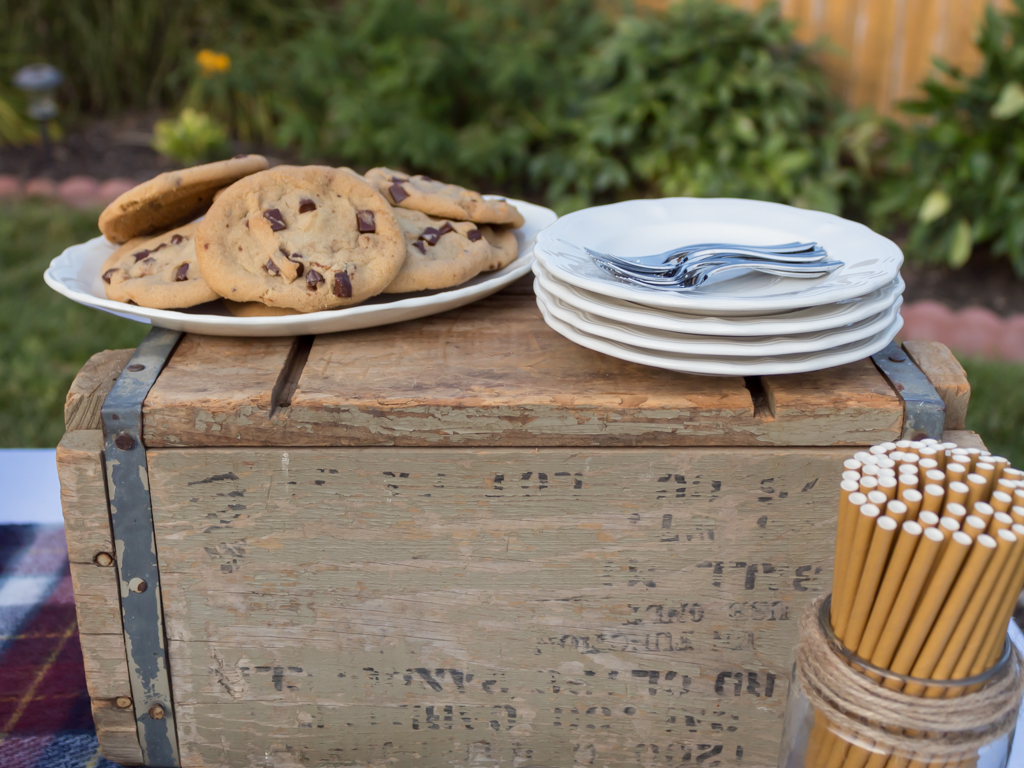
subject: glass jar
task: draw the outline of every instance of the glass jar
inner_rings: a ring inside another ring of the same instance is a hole
[[[876,715],[867,699],[862,706],[839,706],[812,692],[821,688],[812,678],[815,674],[808,664],[801,668],[802,654],[794,662],[778,768],[1005,768],[1009,756],[1020,699],[1019,695],[1020,661],[1008,636],[1000,659],[990,669],[974,677],[957,680],[929,680],[900,675],[875,666],[846,649],[832,631],[829,616],[830,601],[828,597],[817,605],[814,618],[836,660],[863,681],[871,682],[866,691],[882,689],[876,681],[885,678],[939,689],[939,695],[927,700],[889,691]],[[934,717],[927,730],[906,727],[922,721],[901,720],[900,711]],[[1018,677],[1016,698],[991,694],[994,687],[1010,691],[1014,682],[1009,676]],[[974,721],[967,723],[956,712],[975,712]],[[855,695],[846,701],[861,704]],[[935,707],[948,709],[947,716]],[[802,630],[801,644],[807,642]]]

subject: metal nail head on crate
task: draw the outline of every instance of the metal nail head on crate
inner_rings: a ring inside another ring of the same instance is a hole
[[[127,658],[133,706],[143,764],[169,768],[183,764],[197,764],[194,760],[191,763],[184,763],[177,740],[182,732],[174,699],[168,636],[165,630],[166,596],[160,578],[160,564],[163,562],[157,551],[157,531],[154,523],[153,499],[151,498],[150,470],[143,433],[143,403],[181,340],[181,333],[154,328],[131,357],[107,395],[102,406],[103,452],[109,502],[109,517],[116,554],[117,580],[119,585],[119,598],[124,637],[124,647]],[[728,696],[735,690],[738,697],[742,691],[744,696],[758,697],[771,695],[770,689],[779,675],[773,672],[760,679],[753,660],[765,652],[759,649],[758,644],[772,644],[764,639],[754,640],[767,630],[740,630],[732,635],[726,634],[720,638],[717,630],[707,652],[695,650],[688,638],[692,638],[694,629],[679,630],[670,625],[682,623],[685,617],[697,627],[706,610],[719,611],[718,605],[703,608],[699,603],[672,606],[673,598],[686,597],[682,594],[657,594],[655,578],[664,579],[669,584],[676,576],[667,576],[660,569],[666,567],[678,574],[678,561],[665,560],[663,565],[650,565],[648,571],[662,574],[662,577],[641,575],[637,566],[627,568],[631,579],[628,582],[622,582],[622,589],[639,590],[636,600],[622,598],[621,595],[616,600],[625,600],[624,609],[627,613],[620,623],[622,632],[618,634],[575,632],[567,626],[562,631],[552,628],[552,637],[541,640],[535,651],[539,660],[544,653],[555,653],[561,672],[554,671],[550,675],[566,677],[562,683],[555,684],[545,693],[545,701],[566,698],[561,689],[571,689],[577,675],[583,685],[591,685],[595,674],[606,678],[605,686],[613,686],[603,693],[617,701],[616,682],[619,673],[615,670],[625,662],[614,661],[620,656],[638,655],[641,660],[624,676],[630,686],[640,685],[644,696],[650,696],[650,701],[668,709],[650,713],[656,719],[667,715],[667,721],[680,724],[679,735],[666,739],[665,749],[676,751],[682,757],[708,755],[727,764],[743,762],[744,749],[740,746],[728,747],[729,753],[724,752],[722,745],[716,746],[701,741],[704,737],[693,737],[695,740],[688,740],[687,732],[704,733],[715,719],[726,719],[725,712],[713,714],[701,698],[701,704],[696,709],[688,710],[685,701],[690,685],[699,686],[700,683],[690,681],[711,673],[708,696]],[[707,504],[718,498],[721,481],[712,481],[705,468],[703,477],[700,474],[689,476],[669,471],[664,477],[657,477],[659,492],[654,506],[657,507],[657,531],[645,536],[656,535],[662,546],[695,546],[713,559],[693,563],[696,573],[708,573],[712,580],[705,593],[713,595],[721,591],[724,596],[723,583],[727,578],[726,569],[730,571],[738,567],[745,572],[745,586],[740,588],[740,592],[728,594],[735,599],[729,604],[729,597],[725,597],[721,607],[740,617],[744,627],[753,626],[749,621],[759,618],[757,612],[771,614],[770,619],[787,619],[786,598],[781,592],[777,608],[766,602],[763,606],[743,602],[744,591],[753,589],[760,565],[729,561],[731,550],[722,550],[723,545],[714,537],[714,523],[703,523],[690,519],[692,512],[708,509]],[[899,398],[903,410],[902,437],[943,436],[944,404],[927,377],[895,343],[872,359]],[[575,719],[582,724],[587,719],[604,717],[607,720],[609,716],[601,713],[607,708],[596,697],[587,701],[584,696],[577,701],[569,701],[550,710],[556,714],[538,708],[535,701],[520,706],[519,718],[526,716],[524,713],[533,712],[534,725],[524,730],[524,723],[517,725],[516,716],[504,711],[514,709],[511,700],[501,704],[504,713],[500,725],[497,719],[488,726],[486,717],[479,721],[464,711],[462,719],[468,728],[480,728],[476,734],[494,735],[506,728],[515,736],[509,748],[519,757],[532,755],[529,736],[530,728],[536,733],[544,720],[546,732],[558,732],[563,727],[559,720]],[[407,677],[399,691],[406,691],[414,683],[425,681],[423,685],[428,694],[442,689],[442,682],[447,673],[456,685],[457,697],[470,687],[474,674],[468,672],[433,668],[419,669],[410,657],[408,670],[400,670]],[[581,449],[573,448],[574,454],[550,448],[523,447],[509,449],[493,448],[495,467],[500,468],[518,460],[537,465],[543,461],[567,461],[559,456],[570,457],[579,454]],[[551,480],[548,473],[542,472],[535,477],[533,472],[522,472],[521,488],[528,490],[517,492],[518,504],[532,504],[525,499],[537,496],[560,479],[562,474],[570,475],[572,482],[567,488],[577,496],[583,486],[583,472],[550,472]],[[758,509],[758,502],[752,501],[755,492],[769,495],[760,498],[760,508],[768,509],[768,504],[790,504],[786,492],[776,496],[769,486],[777,481],[769,476],[770,481],[761,479],[759,490],[756,485],[744,492],[744,498],[728,502],[732,510],[719,520],[719,525],[725,525],[736,516],[737,510]],[[667,439],[661,427],[654,426],[650,434],[654,437],[609,442],[605,437],[582,437],[562,442],[566,445],[620,445],[623,448],[596,448],[590,451],[596,458],[601,451],[617,451],[619,456],[628,453],[630,444],[657,446],[659,440]],[[655,464],[668,461],[691,461],[690,467],[700,471],[701,466],[698,454],[706,452],[684,453],[687,449],[658,449],[659,453],[643,459]],[[418,703],[414,708],[419,714],[412,714],[413,729],[426,727],[428,733],[436,727],[451,728],[451,725],[443,725],[444,720],[422,709]],[[589,750],[595,760],[602,749],[619,750],[624,746],[608,746],[601,739],[613,739],[611,735],[601,737],[601,730],[598,728],[593,741],[574,737],[579,743],[577,749]],[[609,534],[605,539],[622,538],[617,546],[625,547],[632,553],[635,543],[630,537],[637,535],[630,531],[642,515],[635,512],[621,532]],[[505,492],[516,485],[507,472],[494,471],[492,498],[498,503]],[[771,760],[773,755],[761,754],[770,750],[765,745],[778,735],[764,730],[767,735],[758,736],[757,749],[748,748],[747,758]],[[802,584],[810,581],[811,566],[797,568],[790,589],[796,589],[792,594],[799,595],[801,590],[808,591]],[[482,685],[481,694],[489,696],[495,694],[495,687],[501,685],[477,669],[477,676],[481,679],[471,685]],[[745,511],[740,513],[741,518],[751,520],[753,535],[766,525],[767,515],[758,517]],[[383,474],[396,480],[386,487],[389,501],[395,499],[400,480],[393,471],[384,471]],[[297,478],[299,470],[295,463],[298,452],[293,453],[291,469],[288,468],[288,451],[283,452],[283,468]],[[777,566],[764,563],[762,579],[777,578]],[[686,540],[696,539],[687,545],[673,529],[685,517]],[[754,471],[766,474],[775,460],[766,452],[758,455],[764,458],[764,466]],[[440,445],[457,446],[458,432],[450,432],[439,442]],[[522,303],[539,333],[544,329],[527,303]],[[361,438],[346,439],[337,445],[355,447],[354,450],[368,450],[359,447]],[[700,445],[700,439],[686,437],[681,431],[672,440],[690,440],[682,445]],[[613,360],[610,364],[615,375],[624,375],[625,364]],[[445,472],[438,472],[433,489],[445,489]],[[814,450],[797,449],[802,457],[798,462],[811,462]],[[582,529],[608,527],[607,519],[603,524],[591,524],[580,518]],[[594,660],[606,660],[613,668],[589,668]],[[725,447],[721,449],[727,457],[730,450],[750,450],[729,448],[732,438],[716,443]],[[558,445],[560,443],[541,436],[532,445]],[[628,719],[636,716],[637,708],[631,704],[622,709]],[[597,608],[581,602],[579,610],[596,615]],[[619,584],[618,577],[607,571],[607,585]],[[663,697],[678,697],[683,703],[673,704],[671,698],[655,699],[655,693],[662,692]],[[679,520],[673,522],[673,514],[661,511],[671,503]],[[588,361],[595,361],[594,353],[578,350],[572,353],[587,356]],[[816,482],[800,482],[805,494],[814,487]],[[392,436],[390,442],[379,442],[377,445],[401,445],[400,439]],[[295,357],[294,350],[282,355],[282,361],[287,357],[290,365]],[[658,378],[674,376],[664,372],[650,372],[649,375]],[[431,492],[420,494],[422,503],[429,505]],[[452,705],[438,702],[439,712],[445,713]],[[355,461],[355,453],[339,454],[343,466],[349,455]],[[323,437],[320,444],[332,445],[335,438]],[[716,663],[725,669],[706,673],[705,668],[713,668]],[[315,341],[311,356],[315,357],[321,342]],[[827,547],[823,546],[821,562],[827,562]],[[483,735],[475,735],[467,730],[467,738],[479,740]],[[523,438],[519,446],[531,446],[530,438]],[[451,342],[455,350],[459,343],[458,333]],[[500,438],[488,438],[494,445],[500,446]],[[516,536],[538,535],[522,530]],[[693,662],[694,653],[703,653],[698,662]],[[187,354],[194,354],[198,343],[189,348]],[[284,692],[280,682],[275,682],[276,691]],[[265,449],[245,449],[247,455]],[[697,723],[693,728],[681,727],[683,723]],[[586,733],[585,725],[578,730],[571,729],[575,733]],[[629,366],[630,375],[637,375],[635,366]],[[509,419],[509,414],[502,410],[500,419]],[[630,632],[639,624],[645,631]],[[428,435],[419,444],[430,445]],[[744,649],[740,654],[730,651],[729,648]],[[552,344],[562,344],[558,337],[553,337]],[[775,387],[785,388],[785,382],[776,382]],[[710,731],[723,731],[725,726],[717,726]],[[677,706],[678,714],[665,714]],[[193,746],[193,753],[201,753],[203,749]],[[218,344],[230,344],[230,340],[217,340]],[[594,715],[583,715],[595,706]],[[779,660],[779,667],[787,665],[787,660]],[[337,338],[330,343],[356,343],[351,341],[338,342]],[[758,712],[757,706],[743,712]],[[443,716],[448,721],[453,720],[450,713]],[[707,487],[704,491],[699,484],[706,481]],[[780,643],[785,646],[791,639],[783,639]],[[622,410],[613,406],[608,413]],[[482,438],[472,436],[467,439],[480,441]],[[666,487],[673,484],[680,486],[672,490]],[[337,676],[344,679],[346,672],[339,672]],[[345,733],[337,734],[337,738],[344,740]],[[503,322],[500,318],[495,319],[497,327]],[[571,511],[574,515],[583,515],[582,511]],[[616,572],[626,564],[614,566]],[[609,728],[615,728],[610,721],[605,723]],[[389,743],[392,736],[380,739]],[[733,716],[733,722],[741,721],[738,716]],[[437,329],[425,329],[426,335]],[[565,365],[579,365],[570,360]],[[443,494],[441,490],[434,490],[434,494]],[[714,556],[722,557],[721,561],[715,561]],[[645,623],[654,622],[645,630]],[[693,507],[687,505],[700,504],[705,506]],[[514,450],[521,452],[509,457]],[[512,317],[515,322],[519,322],[518,316]],[[422,449],[403,449],[405,452]],[[682,670],[679,677],[675,668]],[[668,725],[669,732],[676,726]],[[728,725],[728,729],[735,730],[733,725]],[[353,448],[340,449],[352,452]],[[727,459],[722,460],[723,465],[727,465]],[[534,483],[540,477],[540,485]],[[752,497],[749,503],[743,499]],[[640,562],[634,558],[628,562]],[[633,608],[625,608],[626,602]],[[607,617],[599,619],[607,623]],[[315,481],[322,486],[324,481]],[[588,705],[578,710],[583,703]],[[350,674],[355,674],[357,670],[351,670]],[[743,382],[738,389],[742,392]],[[458,473],[449,471],[450,476]],[[521,556],[530,558],[529,553]],[[479,312],[479,308],[469,310]],[[557,557],[551,554],[544,557]],[[541,666],[546,662],[538,661]],[[611,557],[611,552],[604,556]]]

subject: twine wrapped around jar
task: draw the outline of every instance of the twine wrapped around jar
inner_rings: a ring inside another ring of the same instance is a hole
[[[827,730],[833,741],[849,742],[839,751],[832,744],[830,757],[822,753],[823,744],[808,744],[805,765],[868,766],[899,766],[911,763],[939,765],[976,758],[983,749],[1013,731],[1024,690],[1024,671],[1020,654],[1011,646],[1010,657],[979,691],[952,698],[921,698],[884,687],[856,669],[834,649],[824,631],[819,616],[825,596],[812,602],[801,619],[794,683],[814,709],[816,719],[827,718]]]

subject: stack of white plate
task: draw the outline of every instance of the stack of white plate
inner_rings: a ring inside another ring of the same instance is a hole
[[[537,301],[547,323],[557,332],[583,346],[633,362],[689,373],[737,376],[795,373],[832,367],[865,358],[888,346],[903,325],[899,312],[905,286],[898,273],[904,257],[896,244],[862,225],[828,214],[750,200],[672,198],[632,201],[591,208],[565,216],[540,233],[534,251]],[[645,289],[617,279],[600,268],[582,248],[628,257],[659,253],[686,244],[721,242],[749,245],[772,245],[797,241],[815,241],[844,266],[824,277],[811,279],[779,277],[751,271],[689,291],[668,292]]]

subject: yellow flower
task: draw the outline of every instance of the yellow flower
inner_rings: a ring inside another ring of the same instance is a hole
[[[227,72],[231,66],[231,60],[228,54],[208,49],[203,49],[196,54],[196,61],[202,70],[203,75],[207,77],[220,73]]]

